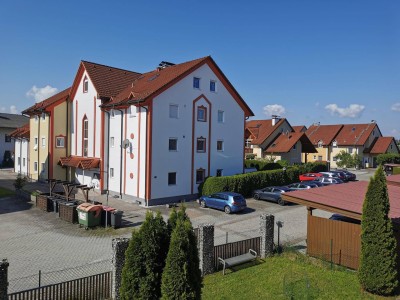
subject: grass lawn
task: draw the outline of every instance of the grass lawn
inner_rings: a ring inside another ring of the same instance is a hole
[[[13,191],[0,187],[0,198],[8,196],[14,195],[14,191]]]
[[[228,271],[224,277],[221,271],[217,273],[209,275],[204,278],[204,286],[202,292],[202,299],[318,299],[394,299],[396,298],[379,297],[363,292],[360,287],[356,273],[342,268],[335,268],[332,270],[318,261],[297,253],[290,252],[269,258],[265,262],[251,263],[246,265],[235,267],[235,272]]]

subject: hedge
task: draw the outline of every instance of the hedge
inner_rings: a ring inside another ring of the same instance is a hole
[[[279,170],[261,171],[245,174],[221,177],[208,177],[202,186],[200,192],[201,195],[209,195],[218,192],[227,191],[240,193],[246,197],[252,196],[253,190],[269,186],[280,186],[299,181],[299,175],[308,172],[317,172],[326,170],[327,168],[326,164],[320,163],[310,163],[306,164]]]
[[[400,154],[394,153],[388,153],[384,154],[379,154],[377,157],[377,164],[382,164],[382,165],[386,163],[400,163]]]
[[[246,159],[245,162],[245,167],[248,168],[256,168],[258,172],[259,171],[272,170],[278,169],[280,169],[283,167],[278,163],[274,163],[263,161],[251,159]]]
[[[400,174],[400,167],[394,167],[393,170],[393,175],[395,175]]]

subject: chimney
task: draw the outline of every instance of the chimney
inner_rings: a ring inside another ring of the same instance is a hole
[[[280,119],[280,117],[276,115],[272,115],[272,126],[275,126],[276,124]]]

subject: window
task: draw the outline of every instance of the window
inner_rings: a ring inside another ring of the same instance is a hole
[[[207,120],[207,108],[203,106],[201,106],[197,108],[197,121],[206,122]]]
[[[34,172],[37,173],[38,171],[38,162],[34,162]]]
[[[193,88],[200,89],[200,78],[196,77],[194,77],[193,80]]]
[[[216,92],[216,81],[212,80],[210,82],[210,91],[212,92]]]
[[[318,156],[318,161],[322,161],[322,156]]]
[[[17,160],[17,164],[19,167],[21,163],[21,159],[19,156]]]
[[[39,119],[38,115],[34,115],[36,116],[34,118],[36,123],[37,123]]]
[[[337,141],[335,139],[332,144],[334,148],[335,147],[337,146]]]
[[[23,167],[25,167],[26,163],[26,158],[23,158]]]
[[[37,146],[38,144],[38,137],[35,137],[34,140],[34,145]]]
[[[114,147],[114,137],[110,137],[110,147]]]
[[[41,172],[44,172],[45,168],[45,164],[43,161],[41,164]]]
[[[202,137],[198,138],[197,139],[197,152],[206,152],[206,139]]]
[[[348,148],[348,153],[352,154],[351,153],[353,152],[353,148],[351,147]]]
[[[216,177],[221,177],[223,174],[223,169],[217,169],[216,173]]]
[[[83,120],[83,127],[82,142],[82,153],[84,157],[87,157],[88,155],[88,120],[86,116],[85,116]]]
[[[131,105],[128,110],[129,116],[130,117],[136,117],[137,111],[135,106],[133,105]]]
[[[205,177],[205,170],[203,169],[200,169],[196,170],[196,183],[199,184],[203,182]]]
[[[323,147],[323,143],[324,142],[320,141],[318,143],[318,148],[322,148]]]
[[[246,139],[245,143],[245,147],[248,148],[251,146],[251,140],[250,139]]]
[[[114,178],[114,168],[110,168],[110,178]]]
[[[218,123],[224,123],[225,119],[224,121],[224,111],[219,110],[218,113]]]
[[[217,143],[217,151],[223,151],[224,150],[223,147],[224,146],[223,143],[225,143],[221,140],[218,140]]]
[[[297,143],[293,145],[292,149],[295,150],[296,150],[296,147]]]
[[[46,114],[43,112],[41,115],[42,120],[45,121],[46,118]]]
[[[169,117],[172,118],[178,119],[179,113],[179,106],[175,104],[170,104],[169,109]]]
[[[170,138],[169,141],[169,151],[177,151],[177,138]]]
[[[171,172],[169,173],[168,174],[168,185],[176,185],[176,172]]]
[[[6,143],[10,143],[11,141],[11,136],[6,134],[5,137],[5,141]]]
[[[62,137],[56,137],[56,148],[64,148],[65,146],[65,137],[61,136]]]
[[[42,148],[44,148],[46,145],[46,139],[47,138],[43,137],[42,136],[41,143]]]
[[[85,77],[83,81],[83,92],[86,93],[88,92],[88,80],[86,76]]]
[[[313,155],[313,159],[316,160],[317,158],[317,156],[315,155]]]

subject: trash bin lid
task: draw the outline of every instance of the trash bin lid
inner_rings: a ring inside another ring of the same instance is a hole
[[[118,215],[122,215],[123,213],[124,212],[119,210],[115,210],[111,213]]]

